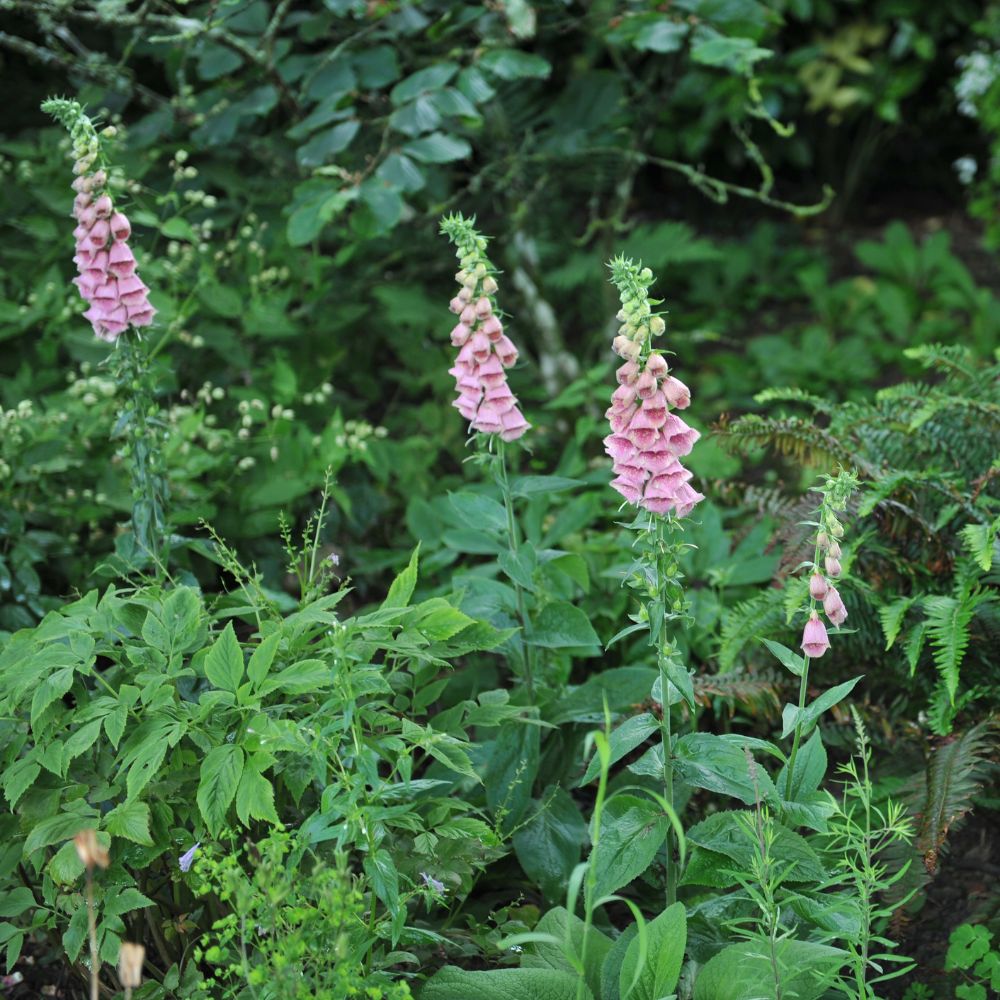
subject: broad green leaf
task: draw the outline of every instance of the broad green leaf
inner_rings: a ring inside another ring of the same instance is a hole
[[[804,709],[800,711],[797,705],[786,704],[782,714],[783,727],[782,738],[786,738],[799,726],[804,735],[809,732],[821,714],[831,708],[848,695],[863,677],[859,676],[826,691]]]
[[[63,749],[62,765],[64,776],[72,761],[88,751],[98,739],[103,722],[102,717],[91,721],[82,726],[66,739]]]
[[[309,141],[298,148],[296,158],[300,166],[304,168],[316,167],[325,163],[337,154],[348,148],[360,129],[360,121],[351,120],[339,123],[328,129],[319,131],[311,137]]]
[[[56,671],[47,677],[38,685],[32,698],[30,721],[32,728],[36,727],[41,716],[54,702],[60,699],[69,691],[73,684],[74,672],[72,667],[66,667]]]
[[[235,693],[238,689],[243,676],[244,666],[243,653],[235,634],[231,620],[226,626],[220,637],[213,643],[204,660],[205,673],[209,681],[218,689]]]
[[[119,890],[107,892],[104,897],[102,910],[105,918],[120,916],[139,909],[157,905],[134,886],[127,886]]]
[[[691,786],[735,797],[749,805],[759,801],[778,801],[775,789],[767,772],[747,756],[746,747],[753,744],[737,736],[725,736],[707,733],[692,733],[679,738],[674,749],[674,769],[683,781]]]
[[[504,80],[515,80],[527,78],[544,79],[548,77],[552,70],[551,64],[541,56],[516,49],[507,48],[489,50],[476,64],[481,68]]]
[[[599,834],[591,828],[591,840],[596,843],[590,862],[596,866],[595,900],[614,892],[629,883],[647,869],[662,846],[667,835],[668,821],[661,808],[650,800],[627,794],[619,794],[610,799],[605,807]]]
[[[249,660],[247,671],[248,678],[255,686],[259,686],[264,680],[270,670],[281,636],[280,632],[276,631],[262,640],[254,650]]]
[[[273,784],[262,773],[256,761],[252,757],[247,760],[240,777],[236,793],[236,812],[241,822],[248,826],[251,818],[265,821],[275,824],[280,822],[275,808]]]
[[[658,675],[656,669],[645,667],[622,667],[603,671],[587,679],[583,684],[566,694],[547,711],[546,720],[554,724],[561,724],[569,721],[602,724],[604,720],[604,705],[612,714],[622,714],[632,710],[632,706],[644,701]]]
[[[489,749],[486,772],[484,778],[487,802],[499,825],[508,834],[523,815],[531,798],[533,785],[538,772],[539,763],[540,732],[538,726],[519,723],[511,723],[501,728],[500,733]]]
[[[225,824],[228,810],[236,795],[244,767],[244,752],[239,746],[226,744],[210,751],[201,765],[199,785],[196,798],[199,809],[211,834],[216,837]]]
[[[777,995],[771,954],[768,948],[755,941],[730,945],[709,961],[701,970],[695,983],[694,1000],[763,1000]],[[775,943],[774,959],[783,971],[780,987],[783,996],[793,996],[798,1000],[814,1000],[824,994],[848,954],[840,950],[826,945],[792,939],[783,939]]]
[[[568,793],[563,789],[550,786],[536,805],[535,814],[517,830],[513,838],[513,845],[522,869],[537,884],[549,900],[564,900],[569,879],[580,858],[580,852],[587,835],[587,827],[579,808]]]
[[[387,596],[381,605],[382,609],[407,607],[412,597],[417,582],[420,546],[419,543],[413,551],[407,566],[392,582]]]
[[[801,677],[804,670],[804,658],[780,643],[767,639],[762,639],[765,645],[779,661],[784,666],[793,674],[798,677]]]
[[[551,649],[574,648],[600,646],[600,641],[586,613],[581,609],[567,602],[557,601],[545,605],[531,623],[527,638],[529,644]]]
[[[471,145],[464,139],[440,132],[436,132],[405,144],[402,148],[402,153],[418,161],[428,163],[446,163],[468,158],[472,152]]]
[[[583,920],[560,906],[546,912],[535,927],[535,932],[555,938],[559,943],[548,941],[536,941],[526,946],[521,962],[522,968],[545,969],[576,975],[576,970],[566,953],[567,948],[578,963],[584,952],[583,944],[586,936],[586,960],[584,968],[584,978],[593,996],[599,996],[601,968],[613,944],[609,938],[596,928],[591,927],[585,936],[586,927]]]
[[[516,476],[511,483],[511,491],[514,496],[526,498],[552,495],[581,487],[584,483],[580,480],[559,476],[534,475]]]
[[[439,62],[412,74],[397,84],[390,93],[390,98],[394,106],[399,106],[413,100],[421,94],[440,89],[449,83],[459,70],[459,64],[451,62]]]
[[[668,907],[646,927],[647,942],[645,963],[631,992],[627,992],[635,977],[640,957],[640,941],[638,937],[634,938],[628,948],[620,971],[619,990],[622,997],[628,996],[629,1000],[658,1000],[672,994],[678,980],[686,946],[686,920],[684,904],[678,902]]]
[[[392,857],[386,849],[379,849],[372,854],[365,854],[363,865],[366,874],[371,882],[377,896],[393,914],[397,911],[399,904],[399,890],[397,869]]]
[[[627,719],[610,734],[609,744],[610,748],[610,763],[613,764],[642,744],[651,735],[659,729],[660,723],[649,713],[642,713]],[[595,752],[583,777],[580,781],[580,785],[587,785],[596,778],[600,772],[600,756]]]
[[[523,968],[473,972],[455,967],[445,967],[429,980],[420,992],[420,1000],[594,1000],[592,992],[585,986],[578,991],[577,975],[546,969]]]
[[[151,818],[149,806],[144,801],[134,800],[121,803],[105,815],[103,822],[104,828],[111,835],[121,837],[142,845],[152,846],[153,842],[150,832],[150,822]]]
[[[817,790],[826,773],[827,757],[820,732],[817,728],[806,743],[801,746],[795,760],[795,766],[790,795],[788,788],[788,768],[786,764],[781,768],[775,785],[782,797],[793,800],[806,797]]]
[[[63,813],[41,820],[31,828],[24,845],[23,854],[26,859],[38,849],[69,840],[82,830],[89,828],[96,829],[98,821],[97,813],[75,813]]]
[[[334,676],[332,667],[321,659],[309,659],[300,661],[269,677],[261,685],[257,694],[263,696],[277,690],[290,694],[308,694],[329,686],[333,683]]]

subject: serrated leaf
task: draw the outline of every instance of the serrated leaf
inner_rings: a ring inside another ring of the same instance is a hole
[[[248,826],[251,818],[278,824],[279,820],[275,807],[274,790],[271,781],[264,777],[256,762],[252,758],[247,761],[239,780],[236,795],[236,811],[241,822]]]
[[[205,672],[209,681],[218,689],[236,693],[243,678],[244,666],[243,653],[235,634],[231,620],[209,650],[204,661]]]
[[[136,800],[121,803],[104,816],[104,828],[109,834],[127,839],[139,844],[151,846],[153,842],[150,832],[150,824],[151,818],[149,806],[144,802]]]
[[[229,807],[235,798],[244,769],[244,753],[240,747],[227,744],[211,750],[202,763],[197,797],[197,804],[211,834],[216,837],[225,824]]]

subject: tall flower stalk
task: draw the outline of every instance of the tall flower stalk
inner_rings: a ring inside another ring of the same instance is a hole
[[[133,498],[132,521],[134,538],[139,549],[155,563],[163,559],[167,537],[166,508],[168,489],[160,441],[162,426],[140,330],[152,324],[156,312],[149,302],[148,289],[137,273],[137,264],[129,244],[131,225],[125,214],[115,208],[109,177],[110,171],[104,142],[115,135],[113,126],[99,132],[78,101],[51,98],[42,104],[42,110],[54,117],[71,134],[75,196],[73,206],[75,249],[74,259],[79,275],[73,280],[88,307],[83,316],[89,320],[98,339],[116,345],[110,363],[122,398],[127,400],[115,429],[127,438],[123,450],[130,472]]]
[[[636,558],[626,580],[640,595],[642,607],[629,630],[646,627],[657,659],[658,677],[653,699],[662,705],[661,730],[664,797],[670,811],[674,810],[672,704],[681,697],[693,705],[692,683],[677,646],[669,634],[668,625],[681,625],[689,619],[680,570],[680,557],[684,547],[682,521],[704,497],[689,485],[691,474],[679,460],[690,452],[700,435],[673,412],[690,405],[690,394],[686,386],[672,374],[663,352],[653,349],[652,340],[666,332],[664,317],[653,312],[649,291],[654,279],[651,270],[621,256],[610,262],[611,279],[620,293],[621,307],[617,317],[621,324],[612,348],[624,361],[617,371],[618,386],[606,415],[612,432],[603,440],[616,476],[610,485],[639,510],[630,528],[636,532]],[[677,898],[673,831],[668,829],[665,852],[667,905]]]
[[[843,576],[840,540],[846,533],[841,517],[858,485],[858,479],[851,472],[841,471],[835,476],[827,476],[816,490],[821,496],[815,522],[810,522],[815,531],[813,558],[803,566],[809,572],[809,597],[804,611],[806,618],[801,643],[803,653],[797,716],[784,791],[786,799],[792,800],[795,789],[795,764],[801,742],[803,727],[802,720],[806,705],[811,661],[822,657],[831,646],[824,617],[836,628],[846,621],[848,614],[835,582]]]
[[[508,546],[512,560],[517,561],[520,544],[506,445],[524,436],[530,426],[507,382],[507,371],[517,363],[518,351],[505,332],[496,301],[498,272],[487,255],[488,240],[475,229],[474,221],[456,213],[441,219],[441,231],[455,246],[460,268],[454,278],[460,287],[448,306],[459,319],[451,332],[451,343],[459,350],[450,373],[454,378],[457,397],[452,404],[484,443],[505,510]],[[522,630],[521,654],[523,673],[529,694],[533,693],[534,680],[531,650],[525,638],[528,622],[524,588],[514,579],[517,607]]]

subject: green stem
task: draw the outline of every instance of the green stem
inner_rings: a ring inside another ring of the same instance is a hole
[[[506,515],[508,544],[512,557],[517,560],[520,539],[515,515],[506,457],[506,443],[499,439],[498,444],[497,478],[501,491]],[[517,581],[513,581],[521,626],[522,656],[526,683],[530,698],[534,693],[532,653],[527,640],[528,619],[523,588]]]
[[[789,760],[785,788],[785,798],[790,801],[794,792],[794,767],[801,740],[801,720],[805,707],[808,689],[808,682],[810,659],[809,655],[803,655],[804,663],[800,683],[797,720],[794,732],[792,748]],[[818,572],[821,550],[818,533],[814,551],[813,572]],[[810,597],[810,615],[818,603]]]
[[[575,1000],[585,1000],[587,988],[585,975],[588,943],[590,931],[593,924],[594,898],[597,877],[596,858],[600,837],[603,808],[607,789],[608,773],[607,763],[603,756],[593,814],[593,841],[586,876],[586,886],[584,894],[584,926],[580,956],[582,971],[577,981],[576,995]],[[602,753],[602,748],[598,747],[597,753]]]
[[[672,811],[674,806],[672,751],[672,725],[669,693],[670,689],[666,666],[665,634],[666,628],[666,595],[664,591],[666,548],[663,518],[656,518],[656,567],[656,584],[663,615],[657,652],[657,656],[661,693],[662,710],[660,727],[663,756],[663,775],[664,797]],[[672,825],[668,824],[665,846],[666,905],[670,907],[676,900],[676,875],[674,867],[674,837]]]
[[[158,411],[148,371],[148,361],[137,334],[130,330],[115,343],[119,383],[128,401],[124,419],[133,498],[132,525],[136,542],[160,570],[166,567],[168,536],[165,510],[168,491],[160,438]]]

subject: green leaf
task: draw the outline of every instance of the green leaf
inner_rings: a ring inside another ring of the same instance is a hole
[[[33,760],[22,758],[5,769],[2,779],[5,796],[12,811],[27,789],[33,785],[41,770],[41,766]]]
[[[804,735],[809,732],[821,714],[837,704],[852,691],[855,686],[862,678],[858,676],[825,692],[803,710],[791,704],[786,704],[782,715],[783,725],[782,738],[786,738],[799,726]]]
[[[297,149],[296,158],[300,166],[306,169],[319,166],[325,163],[332,157],[348,148],[360,129],[360,121],[350,120],[339,123],[331,128],[319,131],[307,142]]]
[[[787,764],[781,768],[776,784],[777,788],[782,796],[786,796],[794,800],[804,799],[817,790],[826,773],[827,765],[827,755],[818,728],[800,749],[796,757],[794,773],[792,781],[792,796],[787,796],[788,780]]]
[[[121,837],[142,845],[153,846],[153,840],[150,833],[150,822],[151,818],[149,806],[145,802],[135,800],[122,802],[104,816],[104,828],[111,835]]]
[[[397,912],[399,905],[399,890],[397,869],[392,857],[386,849],[379,849],[373,853],[365,855],[363,866],[378,899],[382,901],[393,915]]]
[[[380,607],[383,609],[408,607],[417,582],[420,545],[416,547],[413,551],[407,566],[392,582],[387,596]]]
[[[478,67],[503,80],[515,80],[527,78],[544,79],[550,75],[552,70],[551,64],[541,56],[516,49],[507,48],[488,51],[477,63]]]
[[[646,952],[645,963],[631,992],[629,988],[635,979],[640,956],[640,940],[638,936],[633,938],[626,952],[620,973],[619,984],[620,996],[628,996],[629,1000],[658,1000],[672,994],[678,980],[686,946],[686,918],[684,905],[678,902],[668,907],[646,927]]]
[[[64,776],[71,762],[77,757],[87,752],[98,739],[104,719],[98,718],[87,723],[76,730],[65,742],[63,750],[62,766]]]
[[[287,238],[292,246],[303,246],[313,241],[333,218],[344,210],[357,196],[357,188],[339,188],[328,182],[309,181],[314,185],[295,199],[287,225]]]
[[[309,694],[329,686],[333,683],[334,675],[332,667],[321,659],[310,659],[300,661],[271,676],[261,684],[257,693],[262,697],[278,689],[288,694]]]
[[[266,821],[277,825],[280,821],[275,809],[274,790],[271,781],[264,777],[257,762],[251,757],[247,761],[240,778],[236,793],[236,812],[241,822],[248,827],[251,818]]]
[[[415,99],[422,94],[439,89],[447,85],[459,70],[459,64],[451,62],[440,62],[418,71],[405,78],[392,89],[390,96],[393,105],[397,107]]]
[[[980,925],[971,925],[966,923],[958,926],[951,932],[944,968],[948,971],[971,969],[978,961],[986,956],[991,949],[992,934],[987,927]]]
[[[586,613],[581,609],[567,602],[556,601],[545,605],[531,623],[527,638],[529,644],[551,649],[574,648],[600,646],[600,641]]]
[[[777,995],[771,954],[757,942],[746,942],[729,946],[704,965],[695,983],[694,1000],[759,1000]],[[774,945],[774,959],[783,972],[780,983],[782,995],[802,1000],[815,1000],[826,992],[838,969],[848,956],[839,949],[816,943],[791,939],[780,939]]]
[[[780,643],[767,639],[762,639],[763,643],[778,660],[784,666],[796,677],[801,677],[804,671],[805,662],[803,657]]]
[[[227,744],[210,750],[202,763],[197,798],[197,804],[211,835],[217,836],[225,824],[228,810],[236,795],[244,767],[244,752],[239,746]]]
[[[644,713],[629,718],[610,734],[609,744],[610,748],[610,763],[613,764],[642,744],[651,735],[659,729],[659,722],[649,713]],[[595,753],[579,785],[587,785],[596,778],[600,772],[600,757]]]
[[[97,813],[62,813],[39,821],[33,826],[25,842],[23,853],[26,858],[39,849],[71,839],[83,829],[97,827]]]
[[[557,939],[553,941],[533,941],[526,947],[521,960],[521,968],[544,969],[576,975],[576,970],[566,953],[567,947],[577,960],[586,952],[584,975],[587,985],[594,996],[599,996],[601,967],[613,945],[612,940],[592,925],[588,931],[583,920],[560,906],[546,912],[535,926],[535,933]]]
[[[680,50],[689,30],[689,26],[681,22],[669,20],[663,16],[644,27],[634,35],[632,43],[635,48],[641,51],[651,51],[663,54],[669,54]]]
[[[766,801],[778,801],[775,789],[767,772],[760,765],[753,764],[753,773],[745,748],[755,746],[745,738],[704,733],[692,733],[679,738],[674,749],[674,770],[687,784],[737,798],[743,802],[752,805],[759,799]]]
[[[511,484],[511,492],[515,497],[530,498],[538,496],[547,496],[568,491],[583,486],[583,481],[559,476],[527,475],[515,477]]]
[[[536,812],[513,836],[514,849],[523,870],[537,884],[549,900],[564,900],[569,879],[580,858],[581,845],[586,841],[587,827],[579,808],[568,793],[563,789],[550,786],[542,796],[541,802],[535,802]]]
[[[254,650],[249,660],[247,671],[248,678],[255,686],[259,686],[264,680],[270,670],[281,636],[280,632],[276,631],[262,640]]]
[[[0,917],[5,919],[16,918],[35,905],[35,901],[31,888],[20,886],[10,890],[0,893]]]
[[[686,832],[687,840],[698,847],[729,858],[736,863],[732,867],[739,871],[751,871],[755,849],[754,842],[756,836],[752,814],[747,811],[724,811],[713,814]],[[772,824],[774,838],[772,852],[775,858],[780,858],[786,880],[793,882],[821,882],[828,876],[821,861],[805,839],[777,822]]]
[[[596,880],[594,888],[594,901],[623,887],[645,871],[663,844],[667,833],[668,821],[661,808],[650,800],[627,794],[619,794],[609,800],[604,810],[598,843],[593,852],[591,862],[596,868]],[[591,829],[591,840],[595,840],[595,831]]]
[[[156,904],[135,887],[127,886],[117,892],[113,891],[105,894],[102,909],[104,918],[117,917],[139,909],[156,906]]]
[[[577,975],[540,968],[501,969],[482,972],[474,972],[454,967],[445,967],[429,980],[420,992],[420,1000],[521,1000],[593,1000],[593,993],[585,986],[577,993]]]
[[[716,36],[697,43],[691,48],[691,58],[695,62],[710,66],[725,68],[737,73],[747,73],[755,63],[771,56],[773,52],[769,49],[758,47],[752,39],[746,38]]]
[[[41,716],[53,703],[60,699],[69,691],[73,684],[74,672],[72,666],[57,670],[47,677],[38,685],[32,698],[30,721],[32,728],[36,727]]]
[[[505,833],[509,833],[524,813],[531,798],[533,785],[538,772],[539,764],[540,730],[538,726],[519,723],[511,723],[501,728],[500,733],[489,749],[484,780],[487,802],[500,827]]]
[[[235,693],[238,689],[243,676],[244,666],[243,653],[236,637],[231,620],[209,650],[204,661],[206,678],[218,689]]]
[[[440,132],[435,132],[405,144],[402,148],[402,153],[416,160],[426,163],[446,163],[466,159],[471,155],[472,150],[470,145],[466,140]]]

